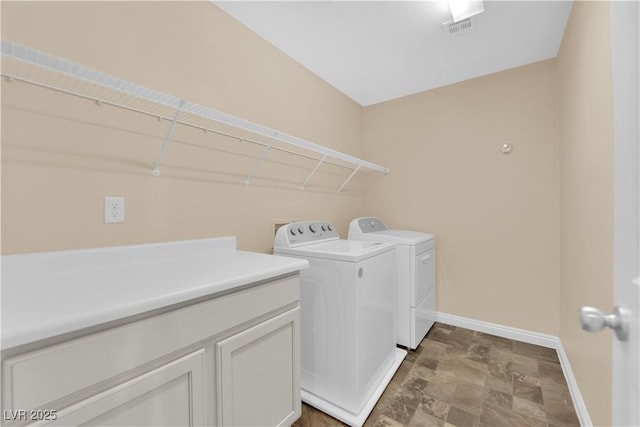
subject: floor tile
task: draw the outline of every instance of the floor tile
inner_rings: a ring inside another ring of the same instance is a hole
[[[540,378],[523,375],[518,373],[514,373],[513,375],[513,379],[514,383],[518,383],[518,382],[532,385],[540,387],[541,386],[541,382]]]
[[[460,427],[477,426],[479,422],[479,416],[470,413],[456,407],[451,407],[446,420],[449,424]]]
[[[365,422],[365,427],[434,426],[443,427],[470,426],[496,427],[505,426],[562,427],[580,426],[564,375],[555,350],[524,343],[452,326],[436,323],[415,352],[411,350]],[[294,427],[337,427],[345,424],[303,403],[302,417],[294,423]]]
[[[513,362],[509,361],[495,360],[490,360],[488,364],[488,373],[490,377],[498,380],[510,383],[513,381],[513,372],[512,370]]]
[[[403,362],[396,372],[392,380],[393,383],[399,384],[403,382],[406,377],[409,373],[412,367],[412,364],[404,362]]]
[[[563,387],[551,387],[543,389],[544,409],[546,413],[548,421],[553,424],[560,426],[570,426],[579,425],[579,421],[575,412],[569,391]]]
[[[490,347],[489,355],[492,361],[500,361],[509,362],[513,360],[513,352],[510,347],[506,347],[499,345],[492,344]]]
[[[413,417],[409,423],[410,426],[431,426],[444,427],[445,419],[437,417],[430,413],[426,411],[424,407],[418,407]],[[447,411],[448,414],[448,408]]]
[[[472,343],[467,352],[467,357],[472,360],[484,363],[488,363],[490,358],[489,354],[490,346],[486,345],[482,345],[477,343]]]
[[[399,427],[403,426],[403,424],[388,417],[384,415],[380,415],[377,419],[374,425],[376,427]]]
[[[452,403],[455,392],[457,385],[454,381],[449,383],[443,383],[439,384],[435,383],[429,383],[424,391],[425,396],[433,398],[446,403]]]
[[[450,404],[444,402],[432,397],[424,396],[421,403],[417,409],[425,413],[441,419],[446,419],[450,408]]]
[[[528,400],[539,404],[543,404],[542,392],[541,387],[527,382],[514,381],[514,396]]]
[[[438,369],[432,370],[420,365],[414,365],[411,369],[408,375],[425,379],[428,382],[434,384],[444,384],[457,383],[456,375],[456,371],[451,371],[440,369],[439,368],[442,363],[440,361]]]
[[[431,334],[430,332],[430,339],[432,340],[447,344],[450,342],[453,330],[449,329],[445,329],[438,327],[434,327]]]
[[[437,359],[433,359],[426,357],[419,357],[414,363],[418,364],[432,370],[436,370],[439,362]]]
[[[459,408],[476,415],[480,414],[485,387],[469,383],[458,383],[456,389],[453,400],[452,405]]]
[[[513,411],[520,414],[542,419],[546,419],[546,413],[544,408],[541,404],[525,399],[514,396],[513,399]]]
[[[436,360],[440,359],[447,351],[447,344],[436,340],[431,339],[429,334],[422,342],[419,347],[423,348],[421,353],[423,356],[425,355]]]
[[[580,423],[575,413],[567,412],[558,415],[556,414],[547,414],[547,419],[549,423],[559,427],[580,427]]]
[[[408,377],[398,390],[395,396],[396,400],[404,404],[413,408],[417,408],[421,404],[424,394],[423,392],[428,384],[426,380],[418,377]]]
[[[511,366],[511,371],[523,375],[536,377],[540,376],[539,372],[538,363],[537,359],[523,355],[514,353],[512,358],[513,362]]]
[[[509,380],[496,378],[489,375],[486,385],[487,390],[493,390],[507,394],[512,395],[513,393],[513,382]]]
[[[474,341],[483,344],[491,345],[491,347],[496,348],[512,351],[513,345],[513,340],[505,338],[479,332],[474,332]]]
[[[562,387],[566,387],[566,381],[561,367],[559,364],[548,362],[543,361],[539,361],[538,363],[541,381],[542,382],[550,383],[557,386]]]
[[[510,409],[507,409],[490,405],[483,405],[482,412],[479,419],[479,427],[513,427],[512,413]]]
[[[445,359],[440,361],[435,372],[439,372],[445,374],[450,374],[455,378],[457,382],[465,382],[474,384],[485,387],[486,379],[489,373],[487,365],[473,360],[461,357],[457,357],[450,359]]]
[[[490,404],[483,404],[482,412],[480,416],[479,425],[482,427],[512,427],[516,426],[520,427],[524,427],[528,426],[533,427],[547,427],[546,421],[541,419],[520,414],[504,408],[494,406]]]
[[[393,400],[385,410],[383,410],[383,415],[404,425],[408,423],[414,415],[416,408],[411,407],[400,402],[401,401]]]
[[[513,395],[490,389],[485,389],[483,397],[483,408],[487,405],[498,407],[511,412],[513,401]]]
[[[513,345],[513,349],[514,353],[528,356],[543,361],[559,363],[559,359],[557,355],[557,351],[554,349],[535,345],[516,341],[514,341]]]

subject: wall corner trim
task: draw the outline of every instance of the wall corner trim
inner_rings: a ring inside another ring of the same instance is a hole
[[[435,312],[435,321],[501,337],[516,340],[527,343],[556,349],[564,375],[566,379],[576,412],[582,427],[593,425],[570,365],[568,357],[560,340],[557,336],[550,335],[497,324],[449,314],[440,312]]]

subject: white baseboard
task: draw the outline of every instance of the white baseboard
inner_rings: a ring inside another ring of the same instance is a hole
[[[581,426],[593,426],[584,401],[579,390],[578,386],[570,365],[568,357],[559,338],[556,348],[563,372],[567,382],[572,398],[575,410],[580,422]]]
[[[439,322],[497,336],[537,345],[549,348],[556,348],[559,341],[558,337],[554,336],[511,327],[463,317],[444,313],[436,312],[435,320]]]
[[[559,337],[502,325],[444,313],[440,312],[435,312],[435,321],[446,324],[489,334],[497,336],[550,348],[554,348],[557,352],[564,375],[566,379],[576,412],[580,422],[581,426],[593,426],[585,404],[580,392],[566,353],[559,338]]]

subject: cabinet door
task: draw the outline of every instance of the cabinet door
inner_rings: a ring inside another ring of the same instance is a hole
[[[290,425],[301,415],[301,407],[299,377],[300,371],[299,308],[295,308],[217,343],[216,371],[218,378],[218,393],[217,402],[218,424],[225,426],[263,426]]]
[[[96,395],[58,412],[56,421],[39,422],[31,425],[135,426],[204,426],[204,375],[205,351],[201,349]]]

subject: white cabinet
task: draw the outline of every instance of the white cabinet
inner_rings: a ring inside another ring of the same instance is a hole
[[[205,400],[204,373],[205,351],[202,349],[155,369],[147,373],[82,401],[56,413],[57,419],[51,422],[34,423],[33,425],[67,426],[71,425],[100,426],[204,426],[204,404]]]
[[[188,305],[181,305],[153,315],[107,327],[89,334],[48,342],[36,349],[31,344],[23,351],[14,348],[2,353],[2,393],[3,425],[43,425],[158,426],[165,425],[198,426],[206,425],[243,426],[291,425],[301,414],[299,378],[300,364],[299,275],[295,274],[240,288],[236,291]],[[56,419],[34,420],[31,415],[41,415],[53,410]]]
[[[218,424],[224,426],[291,425],[300,415],[299,360],[299,324],[300,320],[299,307],[217,343],[216,371],[218,376]]]

